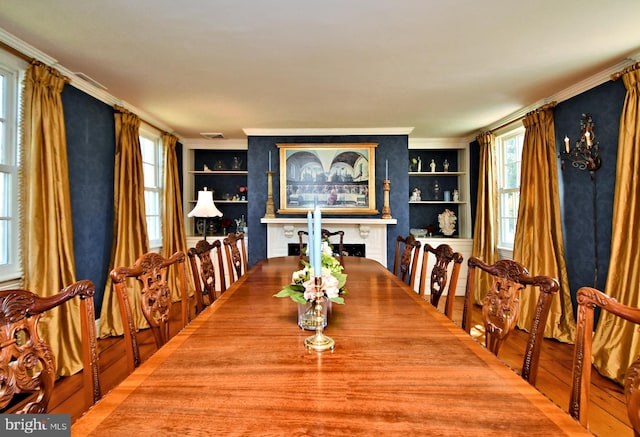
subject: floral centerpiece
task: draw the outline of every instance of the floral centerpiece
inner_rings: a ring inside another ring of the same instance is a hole
[[[323,241],[321,250],[322,282],[321,289],[325,298],[332,302],[339,304],[344,304],[344,300],[343,295],[348,294],[345,287],[347,275],[343,273],[343,267],[340,263],[333,255],[333,249],[327,241]],[[300,260],[304,268],[293,273],[292,278],[292,283],[285,287],[273,296],[278,297],[288,297],[293,301],[299,304],[307,304],[315,301],[316,297],[315,273],[309,263],[304,260]]]

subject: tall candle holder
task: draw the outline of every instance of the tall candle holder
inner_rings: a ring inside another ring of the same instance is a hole
[[[386,178],[383,182],[383,189],[384,195],[383,202],[382,215],[382,219],[392,219],[389,197],[390,187],[390,180]]]
[[[275,218],[275,210],[273,198],[272,177],[274,172],[270,170],[266,172],[268,179],[268,191],[266,205],[266,210],[264,218]]]
[[[314,282],[316,293],[314,302],[315,306],[316,328],[315,334],[304,339],[304,345],[310,350],[314,350],[319,352],[329,350],[333,350],[335,346],[335,340],[323,334],[324,318],[322,307],[322,302],[325,298],[322,288],[322,276],[314,276]]]

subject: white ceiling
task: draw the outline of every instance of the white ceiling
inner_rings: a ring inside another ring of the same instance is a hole
[[[481,0],[155,0],[1,0],[0,27],[54,58],[69,71],[84,73],[106,87],[109,94],[145,112],[183,138],[197,138],[201,132],[222,132],[226,138],[245,138],[244,129],[414,127],[411,137],[464,137],[602,71],[640,51],[640,0]]]

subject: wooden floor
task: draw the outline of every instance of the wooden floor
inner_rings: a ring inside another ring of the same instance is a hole
[[[592,377],[592,394],[590,412],[590,430],[597,436],[634,436],[627,417],[622,388],[608,379],[602,377],[594,369]],[[537,379],[537,388],[565,411],[568,407],[573,347],[553,340],[545,340],[541,354],[540,366]],[[121,336],[99,340],[101,380],[103,393],[108,392],[127,376],[126,369],[124,343]],[[83,413],[82,409],[81,374],[63,378],[56,382],[56,386],[50,405],[50,413],[71,413],[73,422]],[[508,339],[501,352],[500,358],[508,365],[516,370],[520,369],[526,341],[526,332],[515,331]],[[155,350],[152,334],[149,330],[139,332],[142,360],[147,359]],[[475,306],[472,319],[473,325],[472,336],[482,342],[484,333],[480,327],[480,308]],[[457,298],[454,322],[460,326],[462,302],[461,298]],[[172,327],[172,334],[178,331],[180,314],[176,313]]]

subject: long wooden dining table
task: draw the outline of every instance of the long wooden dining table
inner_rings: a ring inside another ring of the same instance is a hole
[[[532,436],[589,435],[588,431],[376,261],[348,256],[344,260],[348,291],[344,305],[331,304],[326,334],[336,340],[334,351],[308,352],[302,341],[312,333],[297,326],[297,305],[287,298],[274,298],[274,294],[291,281],[292,272],[298,269],[298,257],[281,257],[261,260],[216,301],[102,399],[72,426],[72,436],[110,436],[143,435],[161,436],[252,435],[320,436],[325,435],[439,435],[448,436],[513,435]]]

